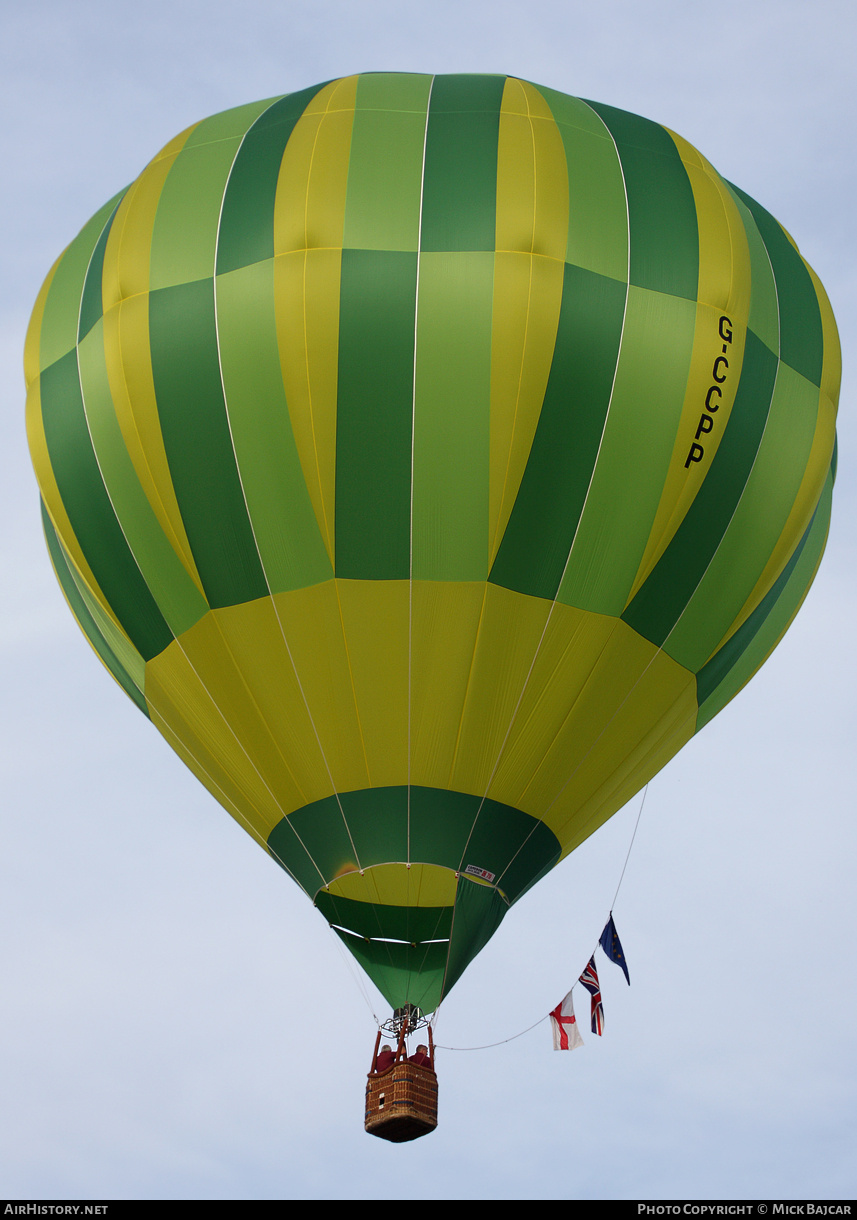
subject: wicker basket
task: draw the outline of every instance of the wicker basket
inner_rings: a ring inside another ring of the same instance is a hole
[[[402,1060],[383,1073],[369,1075],[366,1090],[365,1129],[368,1133],[393,1142],[403,1142],[413,1140],[433,1131],[437,1124],[437,1077],[432,1069]]]

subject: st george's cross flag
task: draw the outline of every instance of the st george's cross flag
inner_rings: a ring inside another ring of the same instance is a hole
[[[553,1050],[570,1050],[583,1045],[583,1040],[579,1032],[573,1009],[572,993],[570,990],[565,998],[550,1014],[553,1038]]]
[[[603,1032],[604,1020],[603,1008],[597,971],[593,955],[579,979],[583,986],[591,993],[591,1026],[592,1032],[600,1036]]]
[[[622,968],[629,986],[630,984],[629,974],[626,961],[611,912],[610,917],[601,935],[599,943],[607,957]]]

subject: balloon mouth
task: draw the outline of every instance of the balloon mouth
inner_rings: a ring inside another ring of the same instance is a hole
[[[509,907],[559,860],[562,845],[540,820],[511,806],[477,794],[411,784],[345,791],[320,799],[283,818],[270,833],[267,845],[273,857],[295,878],[394,1009],[410,1002],[431,1013],[497,928]]]
[[[359,870],[347,869],[315,894],[315,904],[393,1008],[412,1002],[425,1012],[433,1012],[475,955],[482,949],[498,927],[510,904],[507,895],[484,878],[435,864],[390,862]]]
[[[393,1008],[410,1002],[431,1013],[495,932],[511,904],[557,861],[562,846],[541,821],[511,806],[470,793],[412,785],[339,792],[290,815],[269,835],[268,846],[275,858],[301,881],[314,903]],[[302,873],[294,850],[299,843],[311,854],[316,867],[314,885],[308,869]]]
[[[425,862],[382,862],[359,869],[356,864],[348,864],[339,869],[332,880],[317,892],[316,905],[319,894],[329,895],[333,899],[344,899],[383,908],[402,908],[425,911],[454,906],[458,872],[449,866]],[[509,903],[508,895],[497,887],[504,900]],[[401,935],[398,939],[410,940],[409,935]]]

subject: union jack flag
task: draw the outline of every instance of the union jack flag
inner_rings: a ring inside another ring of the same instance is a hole
[[[593,956],[578,979],[591,995],[591,1026],[592,1032],[600,1036],[603,1032],[604,1020],[603,1008],[597,971]]]

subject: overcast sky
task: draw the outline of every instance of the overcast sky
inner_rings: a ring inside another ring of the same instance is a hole
[[[3,788],[0,869],[0,1193],[11,1198],[848,1198],[857,1194],[855,1008],[855,613],[857,601],[854,385],[855,321],[855,11],[852,4],[720,0],[718,4],[479,0],[152,1],[34,0],[1,6],[3,268],[0,278],[0,449],[5,589],[2,610]],[[397,1147],[363,1134],[363,1089],[383,1000],[361,984],[319,914],[199,785],[104,671],[70,617],[48,563],[24,433],[23,336],[36,293],[53,260],[97,208],[131,180],[175,133],[212,112],[356,71],[503,72],[640,113],[675,129],[785,224],[828,289],[844,348],[838,471],[829,548],[801,614],[764,670],[651,784],[615,912],[633,983],[600,958],[606,1025],[602,1039],[588,1033],[587,996],[575,991],[586,1046],[555,1055],[547,1021],[510,1043],[558,1002],[584,967],[607,917],[640,807],[639,796],[517,906],[444,1004],[436,1036],[442,1047],[500,1046],[439,1052],[440,1126],[429,1138]]]

